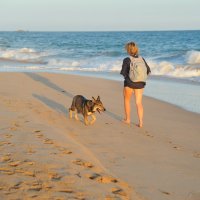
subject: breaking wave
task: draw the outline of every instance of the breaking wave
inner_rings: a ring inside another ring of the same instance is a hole
[[[6,61],[24,62],[31,62],[29,63],[38,62],[43,63],[42,58],[48,56],[48,53],[46,52],[39,52],[31,48],[22,48],[18,49],[9,49],[3,50],[5,49],[0,49],[0,59]]]
[[[186,60],[188,64],[200,64],[200,52],[198,51],[188,51],[186,55]]]
[[[152,74],[155,75],[161,75],[177,77],[182,77],[180,78],[186,77],[184,78],[191,77],[196,77],[200,76],[200,69],[197,65],[197,67],[188,65],[175,65],[172,63],[164,61],[158,63],[153,61],[150,61],[148,62],[151,68]]]
[[[19,69],[23,69],[35,71],[51,71],[56,70],[61,72],[72,71],[97,72],[112,72],[119,73],[121,69],[122,63],[123,58],[115,59],[117,58],[94,57],[92,58],[88,56],[77,58],[72,59],[71,56],[62,55],[59,51],[50,52],[46,51],[37,51],[32,48],[6,49],[0,48],[0,52],[1,70],[12,69],[14,70]],[[151,69],[152,75],[166,76],[170,77],[191,79],[200,82],[200,51],[196,51],[192,50],[185,53],[185,55],[182,55],[183,64],[178,64],[172,60],[165,59],[161,60],[154,59],[148,58],[146,60],[149,65]]]

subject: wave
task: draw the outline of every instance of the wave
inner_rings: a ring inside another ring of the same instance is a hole
[[[19,49],[9,49],[3,50],[5,49],[0,49],[0,59],[6,61],[26,62],[26,63],[30,62],[31,63],[35,62],[38,63],[39,61],[39,64],[44,63],[42,60],[42,58],[48,56],[48,53],[46,52],[39,52],[31,48],[21,48]]]
[[[200,52],[198,51],[188,51],[186,55],[186,60],[188,64],[200,64]]]
[[[72,61],[74,60],[70,61],[64,60],[50,59],[48,62],[48,66],[52,66],[63,67],[70,67],[68,66],[72,67],[76,67],[81,66],[81,65],[80,61]]]
[[[50,61],[49,59],[48,66],[51,68],[56,68],[62,71],[89,71],[94,72],[92,71],[107,72],[119,72],[121,69],[121,61],[117,61],[113,62],[109,61],[104,63],[101,63],[90,60],[81,60],[77,61],[73,60],[63,60],[51,59]]]
[[[122,63],[120,60],[116,61],[112,61],[101,63],[94,63],[94,65],[91,65],[90,61],[63,61],[59,61],[55,59],[56,60],[52,60],[48,63],[49,67],[52,66],[57,67],[59,70],[64,71],[88,71],[95,72],[93,71],[104,72],[115,72],[119,73],[121,69]],[[186,65],[177,65],[171,62],[165,61],[158,62],[150,60],[146,60],[149,65],[151,69],[152,75],[172,76],[173,77],[182,78],[199,77],[200,75],[200,67],[196,66]]]
[[[188,65],[175,65],[172,63],[164,61],[157,63],[153,61],[148,61],[150,67],[153,75],[160,75],[171,76],[181,78],[198,77],[200,76],[200,68]]]
[[[64,55],[59,51],[50,52],[46,51],[37,51],[32,48],[6,49],[0,49],[0,64],[1,70],[5,69],[18,69],[35,70],[51,71],[56,70],[61,72],[70,71],[75,71],[98,72],[112,72],[119,73],[121,69],[122,65],[122,58],[117,59],[113,58],[97,57],[99,56],[93,58],[89,57],[82,57],[73,59],[69,56]],[[188,51],[184,56],[182,53],[182,60],[184,60],[183,64],[178,64],[172,60],[164,60],[148,58],[146,60],[150,67],[152,72],[151,74],[157,76],[169,76],[178,78],[182,78],[191,79],[199,82],[200,78],[200,51]],[[17,68],[14,68],[16,64]]]

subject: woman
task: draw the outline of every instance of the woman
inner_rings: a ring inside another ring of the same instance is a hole
[[[143,91],[146,84],[146,78],[140,78],[145,76],[141,73],[145,73],[146,76],[151,72],[149,67],[144,59],[140,56],[139,55],[139,50],[137,46],[134,42],[130,42],[125,45],[125,48],[130,57],[124,58],[122,68],[120,74],[124,75],[124,91],[123,89],[124,101],[125,117],[123,121],[123,122],[127,124],[130,124],[130,110],[131,112],[130,103],[132,93],[134,93],[135,100],[137,111],[139,122],[137,126],[141,128],[143,125],[143,108],[142,101]],[[139,68],[143,68],[138,65],[138,66],[131,64],[140,59],[141,64],[143,61],[143,66],[144,64],[146,72],[139,70],[140,71],[135,71],[136,68],[141,69]],[[135,78],[135,79],[130,78],[130,65],[132,70],[133,67],[133,71],[131,71],[131,72]]]

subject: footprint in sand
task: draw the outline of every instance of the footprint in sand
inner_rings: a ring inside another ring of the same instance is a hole
[[[178,150],[182,150],[182,147],[178,146],[179,145],[175,145],[174,144],[173,149]]]
[[[74,164],[88,168],[93,168],[94,167],[93,164],[92,164],[89,162],[84,161],[80,159],[76,159],[78,160],[73,161]]]
[[[26,159],[22,161],[25,162],[23,163],[30,165],[32,165],[36,162],[33,162],[33,161],[29,159]]]
[[[45,190],[49,190],[53,188],[53,184],[49,182],[43,182],[42,186]]]
[[[72,154],[72,151],[69,150],[63,147],[54,146],[59,148],[57,149],[63,154]]]
[[[11,127],[9,129],[12,131],[16,131],[20,126],[17,122],[13,122]]]
[[[193,155],[193,157],[198,158],[200,158],[200,152],[194,152]]]
[[[64,154],[72,154],[72,151],[66,149],[61,152]]]
[[[67,188],[62,188],[57,190],[58,192],[69,193],[73,193],[75,192],[71,189]]]
[[[120,200],[122,199],[115,196],[106,196],[104,200]]]
[[[145,131],[144,135],[145,133],[145,136],[153,138],[155,136],[151,135],[148,131]]]
[[[54,172],[50,172],[49,174],[48,172],[48,177],[49,175],[50,180],[55,181],[61,180],[60,179],[64,176],[57,174],[59,173]]]
[[[11,154],[7,154],[3,156],[2,155],[1,160],[3,162],[7,162],[11,160]]]
[[[14,135],[11,134],[5,134],[5,138],[10,138]]]
[[[29,165],[34,165],[36,163],[34,162],[30,162],[32,161],[26,163]]]
[[[0,141],[0,146],[8,145],[13,144],[11,142],[7,141]]]
[[[96,173],[92,173],[94,174],[87,174],[86,177],[92,180],[95,180],[101,183],[116,183],[119,181],[117,179],[111,176],[107,176]]]
[[[22,181],[18,181],[18,182],[14,184],[14,185],[9,188],[9,190],[14,189],[20,189],[21,186],[23,182]]]
[[[8,168],[0,168],[0,172],[4,174],[11,175],[15,174],[15,173],[12,169]]]
[[[27,183],[28,187],[29,186],[28,190],[31,191],[38,191],[42,190],[42,182],[40,181],[35,181],[31,183]]]
[[[123,189],[119,188],[112,188],[112,190],[111,190],[113,194],[119,195],[122,196],[127,196],[127,195]]]
[[[34,130],[33,133],[41,133],[43,131],[39,130]]]
[[[159,190],[160,192],[166,195],[170,195],[170,193],[166,191],[162,190]]]
[[[36,134],[37,139],[38,138],[40,138],[44,137],[44,135],[40,133]]]
[[[34,151],[32,147],[28,147],[26,151],[28,153],[26,154],[31,154],[36,153],[35,149]]]
[[[34,130],[33,133],[35,133],[37,138],[42,138],[44,136],[41,132],[41,130]]]
[[[34,130],[34,133],[40,133],[42,131],[40,130]]]
[[[24,174],[26,176],[36,177],[35,171],[25,171]]]
[[[12,161],[14,162],[10,162],[9,165],[9,166],[14,167],[16,167],[20,165],[21,163],[21,161]]]
[[[45,139],[44,139],[43,143],[46,144],[54,144],[53,140],[47,138]]]
[[[70,185],[64,182],[59,182],[56,186],[55,191],[58,192],[68,194],[72,194],[75,196],[71,198],[74,199],[85,200],[86,198],[85,199],[86,194],[85,192],[77,191],[70,186],[68,186]],[[58,200],[60,199],[59,197]],[[71,199],[70,197],[69,199]]]
[[[15,127],[10,127],[9,129],[12,131],[16,131],[18,129]]]
[[[176,150],[183,150],[183,147],[179,146],[180,145],[173,144],[173,143],[170,139],[168,142],[171,146],[172,144],[172,148]]]

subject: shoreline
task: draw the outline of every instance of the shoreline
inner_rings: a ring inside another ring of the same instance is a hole
[[[170,104],[178,107],[182,109],[193,113],[200,114],[200,105],[197,100],[199,96],[200,99],[200,93],[196,92],[199,91],[200,87],[200,82],[184,79],[180,79],[173,77],[167,77],[151,75],[147,81],[148,81],[144,91],[144,96],[146,96],[165,103],[169,103]],[[123,80],[122,76],[118,73],[112,72],[104,72],[72,71],[63,72],[57,71],[52,71],[54,72],[43,70],[45,71],[32,71],[28,70],[26,71],[16,71],[0,72],[1,73],[27,73],[50,74],[65,75],[80,76],[88,78],[95,78],[99,79],[121,82],[119,83],[123,84]],[[164,92],[161,90],[165,90],[167,89],[168,94],[163,96],[161,93]],[[162,87],[158,89],[160,90],[155,89],[158,85],[162,85]],[[197,96],[192,99],[190,99],[193,95]],[[175,99],[177,99],[177,94],[179,94],[178,99],[176,102]],[[185,85],[187,89],[185,92]],[[173,90],[171,90],[171,87],[173,87]],[[182,91],[181,95],[179,92]],[[157,82],[158,84],[155,83]],[[148,86],[151,85],[153,86]],[[180,88],[177,87],[179,86]],[[164,89],[161,88],[163,87]]]
[[[200,167],[199,126],[200,115],[182,109],[170,104],[148,97],[144,96],[145,117],[144,122],[144,128],[140,129],[135,126],[137,122],[135,107],[132,101],[132,122],[130,127],[119,122],[123,116],[123,103],[122,90],[123,86],[120,82],[95,78],[90,78],[74,75],[43,73],[0,73],[1,87],[0,107],[1,117],[0,141],[1,157],[0,176],[2,177],[0,184],[2,198],[7,199],[14,197],[20,197],[24,195],[28,198],[59,198],[106,199],[118,198],[125,199],[174,200],[191,199],[199,196],[200,184],[199,166]],[[97,120],[94,125],[85,126],[82,117],[80,122],[68,119],[67,108],[71,105],[72,97],[77,94],[82,94],[88,98],[99,95],[107,110],[100,115],[96,114]],[[93,192],[89,189],[93,187]]]

